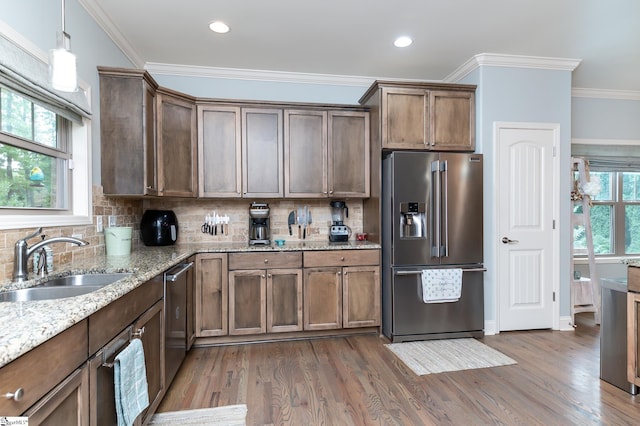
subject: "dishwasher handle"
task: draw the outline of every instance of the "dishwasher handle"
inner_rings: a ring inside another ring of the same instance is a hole
[[[181,275],[193,267],[194,263],[192,262],[188,262],[190,263],[180,265],[166,273],[165,276],[166,281],[169,281],[174,282],[178,280]],[[177,272],[174,272],[175,268],[179,268]]]

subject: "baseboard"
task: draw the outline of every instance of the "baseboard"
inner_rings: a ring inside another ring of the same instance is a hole
[[[559,318],[559,330],[562,331],[572,331],[575,329],[574,328],[571,322],[571,317],[569,316],[564,316]]]
[[[496,321],[494,320],[487,320],[489,321],[485,321],[484,330],[484,334],[487,335],[493,335],[497,334],[496,327]]]

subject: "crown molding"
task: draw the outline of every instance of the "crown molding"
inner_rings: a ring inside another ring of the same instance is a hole
[[[267,81],[312,84],[365,87],[369,87],[376,79],[375,77],[352,76],[306,73],[258,70],[181,65],[172,64],[147,62],[144,67],[150,74],[194,77],[215,78],[242,80]]]
[[[79,3],[110,38],[123,53],[132,63],[134,67],[141,68],[144,66],[144,61],[130,43],[126,39],[118,29],[107,16],[95,0],[78,0]]]
[[[629,91],[606,89],[572,88],[572,97],[585,98],[611,99],[622,100],[633,100],[640,101],[640,91]]]
[[[540,69],[566,71],[572,71],[581,63],[580,59],[541,57],[533,56],[481,53],[471,58],[444,79],[445,82],[455,82],[459,81],[477,68],[484,66],[498,67],[519,68]]]

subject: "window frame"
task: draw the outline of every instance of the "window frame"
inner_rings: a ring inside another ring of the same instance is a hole
[[[601,200],[591,199],[592,206],[600,205],[603,206],[611,206],[612,245],[612,253],[600,254],[594,252],[594,257],[598,260],[603,260],[608,259],[613,260],[640,257],[640,253],[626,253],[625,242],[626,244],[626,231],[625,227],[626,215],[626,206],[631,205],[640,205],[640,200],[623,200],[623,194],[624,190],[623,185],[623,175],[629,171],[603,170],[599,172],[612,174],[611,180],[612,184],[611,193],[613,198],[609,200]],[[587,258],[587,254],[574,254],[574,259],[579,260],[583,260]]]
[[[71,110],[70,114],[76,117],[77,121],[71,120],[70,141],[70,146],[68,151],[71,156],[68,164],[71,169],[70,180],[70,188],[68,194],[70,209],[63,211],[55,211],[45,210],[39,211],[27,210],[19,213],[9,212],[5,214],[0,210],[0,230],[7,230],[27,228],[35,228],[43,226],[70,226],[91,225],[93,220],[92,181],[92,122],[89,111],[92,101],[92,93],[91,86],[79,79],[78,84],[80,93],[71,94],[71,96],[62,100],[65,105],[73,105],[74,100],[85,102],[84,109],[88,114],[79,114],[77,110]],[[23,72],[33,77],[35,72],[42,78],[47,79],[46,73],[49,57],[47,53],[7,25],[0,21],[0,34],[12,45],[16,46],[28,56],[32,62],[26,61],[30,69]],[[6,84],[9,89],[16,90],[11,84]],[[60,101],[54,103],[60,106]]]

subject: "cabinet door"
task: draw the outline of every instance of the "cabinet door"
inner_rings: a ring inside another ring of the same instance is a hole
[[[196,300],[195,324],[197,337],[207,337],[227,335],[228,331],[228,277],[227,254],[211,253],[209,254],[197,254],[195,268]]]
[[[24,414],[28,419],[29,426],[50,425],[80,426],[89,424],[89,368],[85,365],[74,372],[55,388],[46,395]]]
[[[369,113],[353,111],[329,111],[328,116],[328,166],[329,172],[328,177],[329,197],[369,197],[370,191],[370,138]]]
[[[302,269],[274,269],[272,270],[267,270],[267,333],[278,332],[300,331],[303,329],[302,314]]]
[[[343,325],[345,328],[356,327],[363,327],[376,326],[380,325],[380,282],[379,267],[375,266],[362,266],[358,267],[347,267],[343,268]]]
[[[327,170],[327,113],[323,111],[291,110],[284,111],[285,165],[285,197],[318,198],[328,196]]]
[[[241,116],[239,107],[210,105],[210,104],[198,105],[199,195],[201,197],[230,198],[241,198]]]
[[[243,168],[243,196],[256,198],[261,197],[283,197],[283,134],[282,109],[272,109],[242,108],[242,146]]]
[[[143,422],[154,413],[166,391],[165,381],[164,354],[165,350],[164,317],[164,301],[160,300],[140,317],[132,326],[133,334],[137,333],[142,341],[144,352],[147,380],[149,400],[149,406],[141,415]]]
[[[304,316],[304,330],[316,330],[337,329],[342,328],[342,289],[341,268],[331,267],[325,268],[304,268],[304,308],[303,312]]]
[[[430,119],[431,127],[430,144],[432,149],[448,151],[473,151],[475,147],[475,96],[474,92],[456,91],[448,91],[432,90],[430,94]]]
[[[168,196],[193,197],[197,196],[197,180],[196,176],[197,168],[196,117],[194,101],[163,93],[158,93],[157,98],[157,147],[159,159],[158,178],[159,195]]]
[[[256,334],[261,334],[266,332],[266,270],[241,270],[229,272],[229,335]]]
[[[640,329],[639,325],[640,311],[640,293],[627,292],[627,380],[631,383],[640,386]],[[633,285],[637,285],[635,282]]]
[[[149,75],[142,71],[136,70],[106,69],[100,68],[100,118],[102,187],[104,194],[125,195],[157,195],[156,128],[155,122],[156,114],[156,86],[152,83]]]
[[[429,135],[429,96],[428,91],[422,89],[400,88],[383,88],[381,105],[382,127],[382,147],[392,149],[426,149]]]

